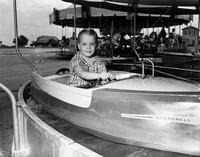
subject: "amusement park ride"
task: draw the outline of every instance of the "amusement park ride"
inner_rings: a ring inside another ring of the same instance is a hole
[[[14,120],[16,118],[13,151],[13,156],[71,156],[75,157],[82,156],[102,156],[84,147],[58,132],[40,120],[31,110],[27,104],[27,100],[31,99],[40,104],[44,110],[68,121],[93,135],[112,141],[129,145],[133,145],[167,151],[176,152],[200,156],[200,85],[186,82],[170,78],[154,77],[154,67],[152,62],[152,75],[149,76],[144,74],[144,63],[142,63],[142,73],[129,73],[121,71],[112,71],[116,76],[116,80],[103,85],[87,89],[69,86],[68,81],[70,74],[56,75],[57,74],[47,75],[43,74],[36,69],[31,63],[23,58],[19,51],[17,38],[18,34],[17,21],[16,0],[13,0],[14,4],[14,13],[16,48],[19,57],[29,65],[33,71],[31,81],[23,85],[19,92],[18,97],[17,109],[13,108]],[[120,10],[127,8],[129,9],[136,5],[134,0],[89,0],[85,1],[79,0],[65,0],[65,1],[94,7],[99,6],[106,8],[109,6],[119,6]],[[196,6],[199,4],[199,0],[164,0],[160,1],[152,0],[139,0],[137,4],[167,5],[173,7],[189,5]],[[134,34],[136,31],[136,27],[134,27]]]
[[[82,4],[73,8],[72,6],[66,9],[60,10],[54,9],[53,13],[50,16],[50,23],[57,25],[62,26],[62,28],[70,27],[74,27],[74,31],[76,32],[76,28],[96,28],[100,30],[104,34],[110,34],[112,37],[114,30],[117,30],[123,34],[127,34],[130,36],[136,36],[133,34],[139,34],[142,28],[146,28],[163,27],[169,28],[171,26],[185,24],[189,23],[191,20],[191,15],[198,14],[197,10],[179,8],[175,6],[165,6],[149,5],[132,3],[128,5],[126,3],[119,5],[119,3],[115,4],[116,3],[102,2],[96,3],[86,2],[82,3],[82,1],[76,1],[77,4]],[[58,55],[65,56],[69,55],[73,49],[70,49],[70,51],[62,52],[58,53]]]

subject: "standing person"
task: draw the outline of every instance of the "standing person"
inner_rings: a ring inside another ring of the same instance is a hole
[[[123,54],[123,55],[127,56],[127,47],[128,43],[127,39],[128,41],[127,37],[128,35],[124,33],[122,33],[121,42],[120,40],[121,44],[121,50]]]
[[[172,29],[171,38],[171,43],[170,41],[171,45],[170,43],[171,46],[169,47],[174,47],[179,46],[178,43],[177,34],[176,36],[175,28]]]
[[[111,42],[112,41],[113,54],[117,56],[118,58],[120,55],[121,47],[120,43],[121,39],[121,35],[119,31],[117,30],[115,30],[113,34],[112,38]]]
[[[166,39],[166,35],[167,35],[165,30],[163,25],[162,29],[159,34],[158,37],[160,44],[165,44]]]
[[[85,87],[91,87],[96,86],[100,79],[101,80],[114,79],[114,75],[110,73],[108,73],[104,62],[99,60],[95,55],[96,45],[97,47],[98,38],[96,32],[92,29],[87,29],[81,31],[78,36],[78,46],[79,50],[71,60],[70,67],[70,72],[71,76],[69,84],[72,86]]]
[[[149,37],[150,49],[150,53],[152,53],[155,57],[157,54],[157,33],[153,31],[150,35]]]
[[[144,56],[144,41],[143,34],[140,34],[136,39],[136,49],[139,54],[141,54],[142,59]]]
[[[113,53],[111,52],[113,52],[111,48],[111,41],[110,37],[106,37],[105,42],[106,56],[108,58],[113,58]]]
[[[172,31],[173,38],[175,38],[176,34],[175,32],[175,28],[173,28]]]
[[[144,38],[144,53],[147,54],[148,54],[150,50],[150,46],[149,39],[148,35],[145,35]]]

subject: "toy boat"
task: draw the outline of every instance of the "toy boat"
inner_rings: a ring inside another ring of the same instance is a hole
[[[69,86],[68,82],[70,75],[66,74],[61,76],[57,75],[43,76],[33,71],[32,80],[31,91],[33,99],[42,105],[45,110],[70,122],[90,133],[103,138],[117,142],[127,144],[164,150],[184,153],[196,155],[200,155],[200,88],[198,85],[182,81],[169,78],[155,77],[150,77],[142,78],[140,74],[132,73],[128,73],[119,75],[119,72],[115,73],[122,79],[100,86],[87,89]]]

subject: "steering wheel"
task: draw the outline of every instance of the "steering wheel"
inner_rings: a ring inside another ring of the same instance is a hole
[[[57,75],[61,75],[68,74],[70,70],[67,68],[61,68],[57,70],[56,73]]]

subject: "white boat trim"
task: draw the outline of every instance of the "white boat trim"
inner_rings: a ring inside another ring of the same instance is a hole
[[[56,78],[56,76],[47,77],[43,77],[34,72],[33,73],[32,77],[33,75],[32,82],[33,84],[41,89],[50,95],[58,99],[68,103],[79,107],[86,108],[90,107],[91,102],[92,92],[95,89],[85,89],[69,86],[59,83],[51,80],[52,78]],[[58,75],[57,77],[59,77]],[[67,86],[67,88],[65,87]]]
[[[70,74],[62,75],[63,76],[53,75],[45,77],[41,76],[35,72],[33,72],[32,79],[32,85],[40,90],[45,92],[53,97],[58,99],[66,103],[83,108],[89,108],[91,104],[92,96],[93,91],[100,89],[109,89],[124,90],[124,89],[132,91],[150,91],[161,92],[159,91],[168,92],[199,92],[199,88],[197,85],[175,80],[167,79],[167,82],[161,78],[154,78],[142,79],[137,77],[141,75],[140,74],[132,73],[125,73],[123,74],[117,73],[118,80],[122,80],[124,81],[120,81],[114,82],[93,88],[87,88],[87,89],[75,87],[67,85],[67,77],[71,75]],[[135,79],[127,79],[125,78],[135,77]],[[58,79],[61,78],[61,80]],[[66,83],[65,81],[66,78]]]
[[[71,86],[54,81],[53,79],[60,78],[64,76],[68,76],[69,74],[64,75],[60,76],[56,75],[52,75],[44,77],[43,77],[36,73],[38,72],[33,72],[32,75],[32,84],[41,89],[50,95],[58,99],[73,105],[84,108],[89,108],[91,104],[92,94],[93,91],[95,90],[104,88],[108,87],[107,85],[103,86],[100,86],[96,88],[88,88],[90,89],[79,88]],[[132,77],[135,76],[140,76],[141,74],[136,73],[120,72],[119,73],[117,76],[118,81],[119,80]]]

